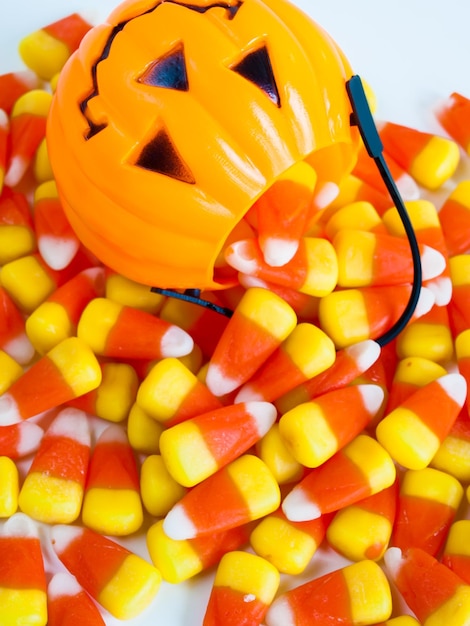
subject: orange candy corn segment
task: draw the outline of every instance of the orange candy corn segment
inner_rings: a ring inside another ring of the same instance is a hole
[[[39,425],[29,422],[21,422],[19,423],[0,427],[0,456],[6,456],[15,460],[29,454],[37,449],[44,433],[43,429]]]
[[[446,132],[470,155],[470,125],[469,121],[470,113],[470,100],[460,93],[454,92],[436,109],[435,114],[437,119]]]
[[[21,365],[29,363],[34,355],[35,350],[26,334],[24,317],[19,310],[6,290],[0,286],[0,346],[4,351]]]
[[[14,105],[18,98],[27,92],[38,87],[40,82],[38,76],[32,71],[26,70],[15,72],[11,72],[0,75],[0,109],[4,110],[9,115]]]
[[[61,572],[54,575],[50,581],[47,588],[48,602],[48,626],[77,626],[77,622],[89,626],[106,626],[101,614],[96,605],[85,591],[78,583],[76,579],[68,573]]]

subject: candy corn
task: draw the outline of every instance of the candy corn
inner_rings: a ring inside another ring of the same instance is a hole
[[[468,462],[470,451],[470,423],[466,407],[460,412],[449,433],[440,446],[437,452],[431,461],[430,465],[455,477],[460,481],[466,483],[470,482],[470,466]]]
[[[449,135],[453,139],[470,155],[470,126],[468,122],[470,111],[470,100],[460,93],[454,92],[436,109],[435,114],[437,119],[443,128]]]
[[[457,479],[443,472],[429,467],[421,470],[408,470],[402,478],[397,506],[397,514],[394,527],[391,544],[399,548],[404,552],[411,547],[420,548],[436,557],[441,549],[462,500],[464,493],[463,488]]]
[[[3,182],[8,186],[15,187],[21,181],[28,167],[32,161],[35,153],[46,132],[47,117],[52,98],[50,93],[41,89],[34,89],[20,96],[12,108],[10,120],[10,151],[8,168]]]
[[[309,402],[298,405],[283,415],[279,423],[280,433],[295,459],[305,466],[311,468],[318,467],[356,437],[361,432],[377,413],[384,399],[384,393],[378,385],[355,385],[335,390],[320,396]]]
[[[81,510],[91,444],[89,427],[86,414],[74,409],[64,409],[57,416],[46,431],[22,486],[19,497],[19,504],[22,511],[37,520],[48,523],[71,523],[77,519]]]
[[[227,247],[225,253],[227,262],[239,272],[291,288],[306,294],[320,297],[332,291],[336,285],[338,272],[336,255],[333,247],[326,239],[305,237],[299,243],[298,250],[292,259],[280,267],[272,267],[265,262],[256,240],[250,239],[237,242]]]
[[[59,198],[55,182],[51,180],[41,184],[36,188],[34,198],[34,220],[39,252],[48,266],[55,270],[61,270],[68,266],[79,250],[80,244],[66,217]]]
[[[347,204],[336,210],[330,218],[326,221],[324,229],[326,236],[331,240],[341,231],[347,229],[358,229],[362,231],[382,233],[386,233],[387,230],[380,216],[375,208],[370,202],[364,201],[358,201]]]
[[[4,352],[21,365],[29,363],[34,355],[35,350],[25,332],[25,322],[23,316],[6,290],[0,286],[0,347]]]
[[[465,401],[467,388],[465,380],[460,374],[447,374],[420,388],[384,418],[378,425],[376,431],[377,439],[396,461],[405,468],[418,470],[423,469],[429,464],[454,423]]]
[[[11,385],[7,392],[0,397],[0,425],[4,426],[18,422],[48,410],[85,393],[98,386],[101,380],[101,370],[95,357],[88,346],[75,336],[64,340],[36,362],[19,378]]]
[[[121,305],[106,298],[95,298],[87,305],[82,314],[79,322],[77,332],[79,337],[88,343],[95,353],[102,356],[141,359],[158,359],[171,356],[180,357],[190,353],[193,347],[193,340],[187,333],[178,327],[168,323],[144,311]]]
[[[36,238],[32,226],[29,203],[25,195],[5,187],[2,192],[0,198],[0,264],[3,265],[21,257],[34,252],[36,248]],[[1,153],[0,155],[0,189],[1,187]],[[1,114],[0,116],[0,143],[1,141]]]
[[[105,626],[105,623],[96,605],[90,597],[78,583],[74,577],[65,572],[61,572],[54,575],[50,581],[47,588],[48,604],[47,602],[48,618],[48,626],[76,626],[78,620],[83,624],[87,624],[87,626]]]
[[[102,533],[116,536],[129,534],[139,529],[143,520],[143,513],[139,490],[139,480],[135,458],[124,431],[117,425],[111,425],[104,430],[97,441],[91,459],[85,489],[82,513],[83,522],[87,527]]]
[[[23,369],[19,363],[3,350],[0,349],[0,395],[4,393],[11,385],[16,380],[22,375]]]
[[[454,256],[449,259],[449,268],[452,286],[452,297],[448,305],[449,321],[452,333],[454,338],[461,333],[470,328],[470,314],[469,310],[470,294],[470,255],[464,254],[460,254]]]
[[[415,357],[411,356],[400,360],[397,364],[391,385],[386,407],[386,412],[389,413],[403,402],[416,391],[439,377],[443,376],[448,373],[445,368],[431,360],[420,357]]]
[[[191,489],[169,512],[165,518],[163,529],[171,539],[189,539],[203,535],[226,530],[260,518],[276,510],[280,503],[280,490],[267,466],[257,456],[245,454]]]
[[[439,218],[448,251],[450,257],[470,251],[470,233],[469,229],[470,221],[470,180],[465,180],[458,183],[443,203],[439,213]]]
[[[9,115],[14,105],[18,98],[27,92],[38,87],[40,82],[38,77],[33,71],[27,70],[10,72],[0,75],[0,109],[4,110]]]
[[[253,530],[250,536],[250,544],[257,554],[271,563],[282,573],[293,575],[301,574],[305,570],[313,556],[321,544],[325,535],[326,521],[322,518],[301,522],[293,522],[288,520],[280,509],[262,519]]]
[[[391,579],[396,586],[410,608],[424,626],[440,626],[444,624],[455,626],[467,626],[470,612],[470,586],[465,584],[463,580],[448,568],[439,562],[431,555],[419,548],[410,548],[404,554],[398,547],[391,547],[385,553],[385,564]]]
[[[57,525],[52,528],[51,537],[54,551],[65,566],[83,588],[100,604],[115,617],[122,620],[136,617],[154,600],[160,586],[161,576],[158,570],[146,561],[115,542],[91,530],[70,525]]]
[[[19,423],[0,427],[0,456],[6,456],[14,460],[26,456],[37,449],[42,438],[44,432],[42,428],[36,424],[29,422],[23,422]]]
[[[154,517],[164,517],[169,511],[185,494],[187,490],[170,475],[161,455],[156,454],[152,454],[145,459],[141,466],[140,479],[140,491],[143,504],[146,510]]]
[[[203,621],[203,626],[217,626],[222,623],[226,626],[238,626],[244,623],[254,626],[259,626],[262,622],[269,606],[274,598],[280,583],[280,576],[278,570],[267,561],[259,556],[240,551],[232,551],[223,556],[218,566]]]
[[[396,475],[395,465],[386,450],[375,440],[371,437],[366,435],[358,435],[353,441],[327,460],[320,466],[314,469],[293,488],[283,500],[282,509],[288,519],[292,521],[303,521],[315,519],[326,513],[333,512],[381,491],[394,483]]]
[[[372,625],[389,618],[392,611],[392,602],[390,588],[384,573],[374,561],[365,560],[342,568],[309,581],[284,593],[276,599],[268,610],[265,621],[267,626],[323,626],[329,622],[350,626],[361,626]]]
[[[273,293],[261,288],[251,288],[245,292],[218,343],[210,360],[206,378],[206,383],[212,393],[218,397],[234,390],[239,386],[248,381],[253,374],[281,344],[294,329],[297,321],[294,311],[287,303]]]
[[[454,174],[460,160],[460,154],[457,144],[449,139],[390,122],[386,122],[378,125],[379,132],[385,151],[421,185],[429,190],[436,190]]]
[[[470,552],[469,548],[470,544],[470,520],[465,519],[454,522],[451,526],[448,533],[442,555],[441,562],[450,569],[470,586]]]
[[[15,626],[22,624],[29,626],[47,626],[47,612],[46,579],[42,554],[36,527],[28,517],[21,513],[17,513],[8,519],[2,529],[0,536],[0,552],[2,556],[0,570],[0,584],[1,618],[4,626]]]
[[[165,430],[160,437],[160,450],[167,469],[176,481],[188,488],[200,482],[243,454],[265,435],[276,420],[277,412],[271,403],[257,401],[236,404],[197,416]]]
[[[151,526],[147,532],[146,541],[148,550],[153,563],[161,573],[164,580],[174,584],[182,582],[195,576],[201,572],[218,563],[223,555],[228,552],[240,548],[249,540],[249,525],[244,525],[187,540],[178,540],[172,539],[166,535],[163,529],[164,520],[159,520]]]
[[[413,319],[400,334],[397,338],[396,347],[397,355],[401,358],[405,358],[411,356],[417,356],[444,364],[448,363],[453,358],[453,344],[449,318],[447,307],[443,306],[434,306],[422,315]]]
[[[288,448],[285,440],[280,433],[279,423],[277,421],[266,434],[258,443],[256,447],[257,454],[266,464],[272,473],[279,485],[289,484],[300,479],[304,474],[306,470],[294,457]]]
[[[81,40],[91,27],[80,15],[73,13],[40,29],[29,34],[20,41],[19,48],[19,53],[25,64],[44,80],[49,80],[60,71],[68,58],[78,47]]]
[[[13,460],[6,456],[0,456],[0,518],[7,518],[12,516],[17,511],[18,507],[19,481],[19,472]]]
[[[236,403],[248,400],[273,401],[297,385],[317,375],[332,365],[336,356],[333,342],[327,335],[313,324],[303,323],[297,325],[290,334],[279,347],[240,390],[235,399]]]

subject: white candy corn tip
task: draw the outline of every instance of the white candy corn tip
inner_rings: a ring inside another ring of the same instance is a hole
[[[68,547],[71,543],[80,537],[86,531],[83,527],[62,524],[54,525],[51,531],[51,539],[53,550],[59,557]]]
[[[65,572],[59,572],[52,577],[47,589],[48,599],[52,601],[65,596],[73,597],[84,591],[76,579],[72,575]]]
[[[258,268],[258,262],[251,254],[249,250],[251,246],[251,242],[244,240],[233,243],[225,249],[225,259],[230,266],[239,271],[245,274],[254,274]]]
[[[71,262],[77,253],[79,248],[79,241],[75,238],[60,238],[49,235],[44,235],[38,238],[38,248],[42,258],[51,269],[59,271],[67,267]]]
[[[420,199],[420,192],[419,187],[415,180],[407,173],[402,173],[395,181],[398,189],[402,197],[406,201],[412,201]]]
[[[421,287],[420,294],[418,300],[417,305],[414,312],[414,317],[417,318],[421,317],[427,313],[431,310],[435,303],[435,298],[433,292],[429,289],[425,287]]]
[[[222,396],[233,391],[240,385],[240,381],[227,377],[216,364],[211,363],[208,367],[205,382],[211,393],[217,397]]]
[[[321,511],[317,505],[307,498],[305,494],[301,488],[295,487],[284,499],[282,505],[282,509],[288,520],[295,522],[308,521],[316,519],[321,516]]]
[[[39,538],[38,528],[34,521],[24,513],[18,512],[11,516],[5,523],[1,531],[1,534],[6,537]]]
[[[195,538],[197,535],[197,529],[185,511],[184,506],[180,504],[176,504],[167,514],[163,522],[163,530],[168,537],[175,540],[183,540]],[[211,506],[209,502],[207,506]]]
[[[330,182],[326,182],[315,188],[313,202],[314,206],[319,210],[320,210],[326,207],[335,200],[339,193],[339,187],[336,183]]]
[[[361,384],[356,387],[360,393],[362,398],[363,403],[366,410],[373,417],[379,410],[384,400],[385,395],[383,389],[379,385],[371,384]]]
[[[0,426],[6,426],[18,423],[22,420],[17,404],[13,396],[8,393],[4,393],[0,398]]]
[[[466,379],[461,374],[455,373],[451,373],[440,377],[437,381],[438,383],[446,393],[450,399],[452,399],[459,407],[463,407],[466,400],[467,392],[467,386]]]
[[[385,566],[392,579],[396,580],[397,577],[404,561],[401,549],[397,547],[392,547],[387,549],[384,555]]]
[[[247,289],[255,287],[260,288],[268,289],[269,287],[268,283],[260,278],[255,276],[253,276],[246,274],[241,273],[238,275],[238,279],[241,285]]]
[[[7,171],[4,178],[4,184],[10,187],[14,187],[20,182],[24,175],[27,169],[28,165],[27,161],[23,157],[19,156],[14,156],[11,160]]]
[[[2,347],[4,351],[21,365],[26,365],[31,361],[35,353],[35,349],[31,342],[25,333],[21,333],[16,337],[5,343]]]
[[[295,241],[272,237],[265,240],[260,246],[262,249],[264,260],[270,267],[280,267],[292,260],[298,250],[299,242]]]
[[[281,596],[275,600],[269,608],[266,614],[265,619],[266,626],[296,626],[296,622],[295,617],[289,603],[288,598]]]
[[[162,357],[180,357],[188,355],[194,349],[194,342],[191,336],[182,329],[175,325],[172,325],[163,335],[160,346]]]
[[[260,440],[268,432],[276,420],[277,415],[277,411],[274,405],[268,402],[260,401],[254,401],[245,403],[245,409],[251,416],[255,422]]]
[[[348,355],[355,363],[360,372],[365,372],[377,361],[381,353],[380,345],[375,341],[370,338],[347,347],[345,351]]]
[[[7,130],[9,127],[9,118],[7,114],[4,109],[0,109],[0,129]]]
[[[446,264],[445,257],[437,250],[427,245],[423,245],[423,250],[421,255],[422,275],[423,280],[428,280],[437,277],[445,270]]]
[[[426,287],[433,293],[435,300],[435,304],[438,306],[447,306],[451,300],[453,287],[450,277],[446,276],[440,276],[431,280],[426,283]]]
[[[71,439],[85,446],[91,446],[91,437],[88,419],[86,413],[78,409],[72,408],[66,408],[59,413],[49,427],[47,431],[47,436],[62,437]]]
[[[127,436],[124,430],[120,425],[116,424],[111,424],[104,429],[99,436],[97,441],[101,444],[108,443],[122,443],[127,444],[128,440]]]
[[[42,428],[36,424],[29,422],[24,422],[19,425],[19,436],[16,447],[17,453],[20,457],[30,453],[37,449],[44,434],[44,432]]]
[[[265,400],[261,393],[257,392],[255,388],[249,383],[244,385],[234,399],[234,403],[249,402],[253,401],[254,402],[261,402]]]

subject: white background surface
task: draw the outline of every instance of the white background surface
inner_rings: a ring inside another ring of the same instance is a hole
[[[368,0],[298,0],[294,3],[305,10],[333,36],[351,62],[354,71],[368,81],[375,91],[378,101],[377,117],[427,130],[438,130],[432,114],[433,107],[453,91],[459,91],[470,98],[470,2],[466,0],[395,0],[391,2]],[[22,69],[22,64],[16,52],[17,43],[26,34],[76,10],[92,23],[102,20],[117,3],[111,0],[1,0],[0,41],[0,73]],[[210,577],[175,586],[164,583],[156,601],[143,616],[127,624],[155,626],[198,626],[202,621],[211,583]],[[317,575],[326,569],[333,569],[332,561],[325,562],[317,554],[314,569],[308,573]],[[144,542],[140,539],[128,543],[132,549],[145,553]],[[108,624],[118,623],[109,619]]]

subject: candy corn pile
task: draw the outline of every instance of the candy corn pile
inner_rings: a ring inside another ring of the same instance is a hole
[[[399,216],[364,151],[351,175],[321,209],[291,260],[269,266],[254,239],[228,244],[224,260],[240,273],[239,286],[204,297],[235,311],[230,319],[194,304],[159,295],[100,264],[75,236],[62,209],[48,159],[44,136],[49,105],[59,71],[91,25],[75,14],[28,36],[20,45],[25,71],[0,76],[0,527],[0,624],[96,625],[148,616],[152,624],[163,624],[154,606],[164,587],[212,576],[203,626],[310,626],[317,625],[470,625],[470,399],[470,180],[458,180],[458,168],[470,155],[470,99],[455,93],[435,113],[443,129],[441,137],[389,122],[378,124],[388,163],[405,200],[420,245],[424,285],[414,317],[396,339],[381,348],[377,340],[397,321],[407,304],[414,276],[411,257]],[[329,553],[337,555],[343,566],[319,576],[315,565]],[[133,538],[146,537],[145,555],[132,550]],[[446,197],[439,207],[428,198],[437,191]]]

